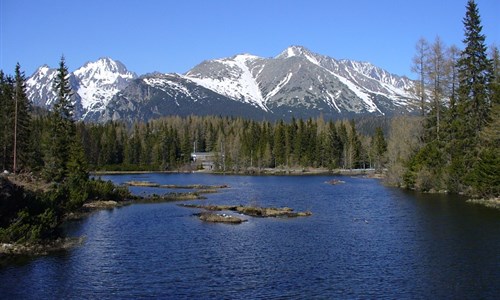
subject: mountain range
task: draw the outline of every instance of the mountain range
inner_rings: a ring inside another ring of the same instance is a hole
[[[415,82],[405,77],[392,74],[369,63],[349,60],[340,60],[314,53],[301,46],[291,46],[275,57],[264,58],[248,54],[241,54],[231,57],[204,61],[184,74],[171,73],[165,74],[155,72],[138,76],[129,70],[120,62],[107,57],[88,63],[70,74],[69,82],[73,91],[72,100],[75,106],[75,117],[81,120],[103,122],[114,120],[146,120],[168,115],[207,115],[240,116],[248,118],[270,120],[314,117],[322,115],[326,118],[353,117],[357,115],[389,115],[415,112],[417,108],[417,97],[414,91]],[[50,108],[55,98],[52,85],[57,70],[43,65],[27,81],[27,95],[34,105]]]

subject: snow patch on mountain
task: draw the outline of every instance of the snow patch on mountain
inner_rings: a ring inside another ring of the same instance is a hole
[[[55,93],[53,90],[53,83],[56,76],[56,69],[51,69],[48,65],[43,65],[37,69],[34,73],[26,82],[26,88],[27,96],[35,105],[44,107],[52,105],[55,98]]]
[[[142,79],[145,83],[153,87],[163,91],[168,95],[174,97],[180,94],[183,94],[189,97],[196,99],[191,93],[189,89],[185,86],[177,82],[173,81],[178,77],[182,78],[182,76],[177,74],[166,74],[161,77],[149,77]]]
[[[346,78],[335,73],[327,69],[326,70],[335,76],[345,85],[352,91],[356,94],[356,96],[362,100],[368,107],[368,111],[371,112],[375,112],[377,111],[383,114],[377,106],[372,100],[370,95],[365,92],[360,88],[356,85]]]
[[[288,73],[284,79],[278,83],[274,89],[266,95],[265,99],[266,103],[270,98],[274,96],[289,82],[292,77],[293,74],[292,73]]]
[[[90,62],[73,72],[73,73],[78,80],[79,85],[77,91],[81,98],[81,104],[84,110],[103,110],[113,96],[127,85],[129,81],[137,77],[134,73],[128,71],[124,65],[118,61],[115,61],[109,58],[102,58],[94,62]]]
[[[259,58],[259,57],[247,54],[241,54],[229,59],[220,59],[212,61],[212,63],[224,65],[229,71],[229,76],[223,77],[207,77],[199,73],[189,72],[184,76],[188,79],[204,87],[233,99],[248,103],[257,106],[266,111],[268,111],[265,102],[258,84],[251,71],[248,65],[251,62]]]
[[[337,110],[337,112],[341,113],[341,111],[336,102],[336,100],[340,97],[341,91],[337,91],[335,94],[335,95],[331,93],[328,91],[326,91],[327,95],[329,96],[329,100],[328,104],[333,107]]]

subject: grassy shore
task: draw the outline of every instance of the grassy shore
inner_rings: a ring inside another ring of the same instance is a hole
[[[500,209],[500,198],[498,197],[494,198],[488,199],[471,199],[466,201],[469,203],[476,204],[485,206],[490,208],[499,209]]]

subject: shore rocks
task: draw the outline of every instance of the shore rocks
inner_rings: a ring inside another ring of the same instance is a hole
[[[179,206],[190,208],[199,208],[204,209],[210,211],[234,211],[248,216],[257,217],[286,217],[286,218],[311,216],[313,214],[309,211],[301,212],[294,212],[292,208],[286,207],[279,208],[271,207],[241,206],[221,205],[196,205],[182,204]]]
[[[157,183],[146,181],[129,181],[124,184],[128,186],[145,187],[153,187],[169,189],[187,189],[210,190],[214,190],[218,189],[229,188],[229,186],[225,184],[221,185],[203,185],[199,184],[185,185],[180,185],[166,184],[162,185]]]
[[[494,198],[488,199],[470,199],[466,201],[469,203],[476,204],[491,208],[500,209],[500,198],[498,197]]]
[[[81,237],[79,238],[59,238],[54,240],[46,241],[40,243],[30,244],[16,244],[4,243],[0,244],[0,257],[6,255],[29,255],[31,256],[46,255],[52,252],[56,252],[61,251],[68,250],[82,244],[85,238]]]
[[[330,180],[325,182],[331,185],[336,185],[345,183],[346,182],[341,180],[335,179]]]
[[[239,224],[243,222],[248,221],[234,216],[233,216],[225,214],[219,214],[211,212],[203,212],[199,214],[198,215],[199,219],[206,222],[220,223]]]
[[[113,208],[118,206],[118,202],[114,201],[92,201],[94,202],[89,202],[84,204],[83,206],[84,208],[95,209],[108,209]]]

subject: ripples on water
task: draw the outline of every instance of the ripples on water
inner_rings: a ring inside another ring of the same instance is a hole
[[[145,180],[168,184],[228,184],[232,186],[195,203],[227,204],[256,204],[264,206],[288,206],[300,211],[311,210],[314,216],[294,219],[268,219],[248,217],[249,221],[240,225],[214,224],[203,223],[191,215],[196,211],[170,203],[135,205],[96,213],[87,219],[68,225],[68,234],[87,237],[84,245],[71,251],[11,264],[0,269],[0,298],[120,298],[225,299],[384,298],[495,298],[499,292],[500,214],[496,211],[465,204],[461,199],[439,196],[409,194],[399,190],[384,187],[375,180],[360,178],[341,178],[347,183],[333,186],[323,183],[332,177],[266,177],[144,174],[106,177],[119,183],[130,180]],[[166,191],[150,188],[132,188],[135,193],[157,193]]]

